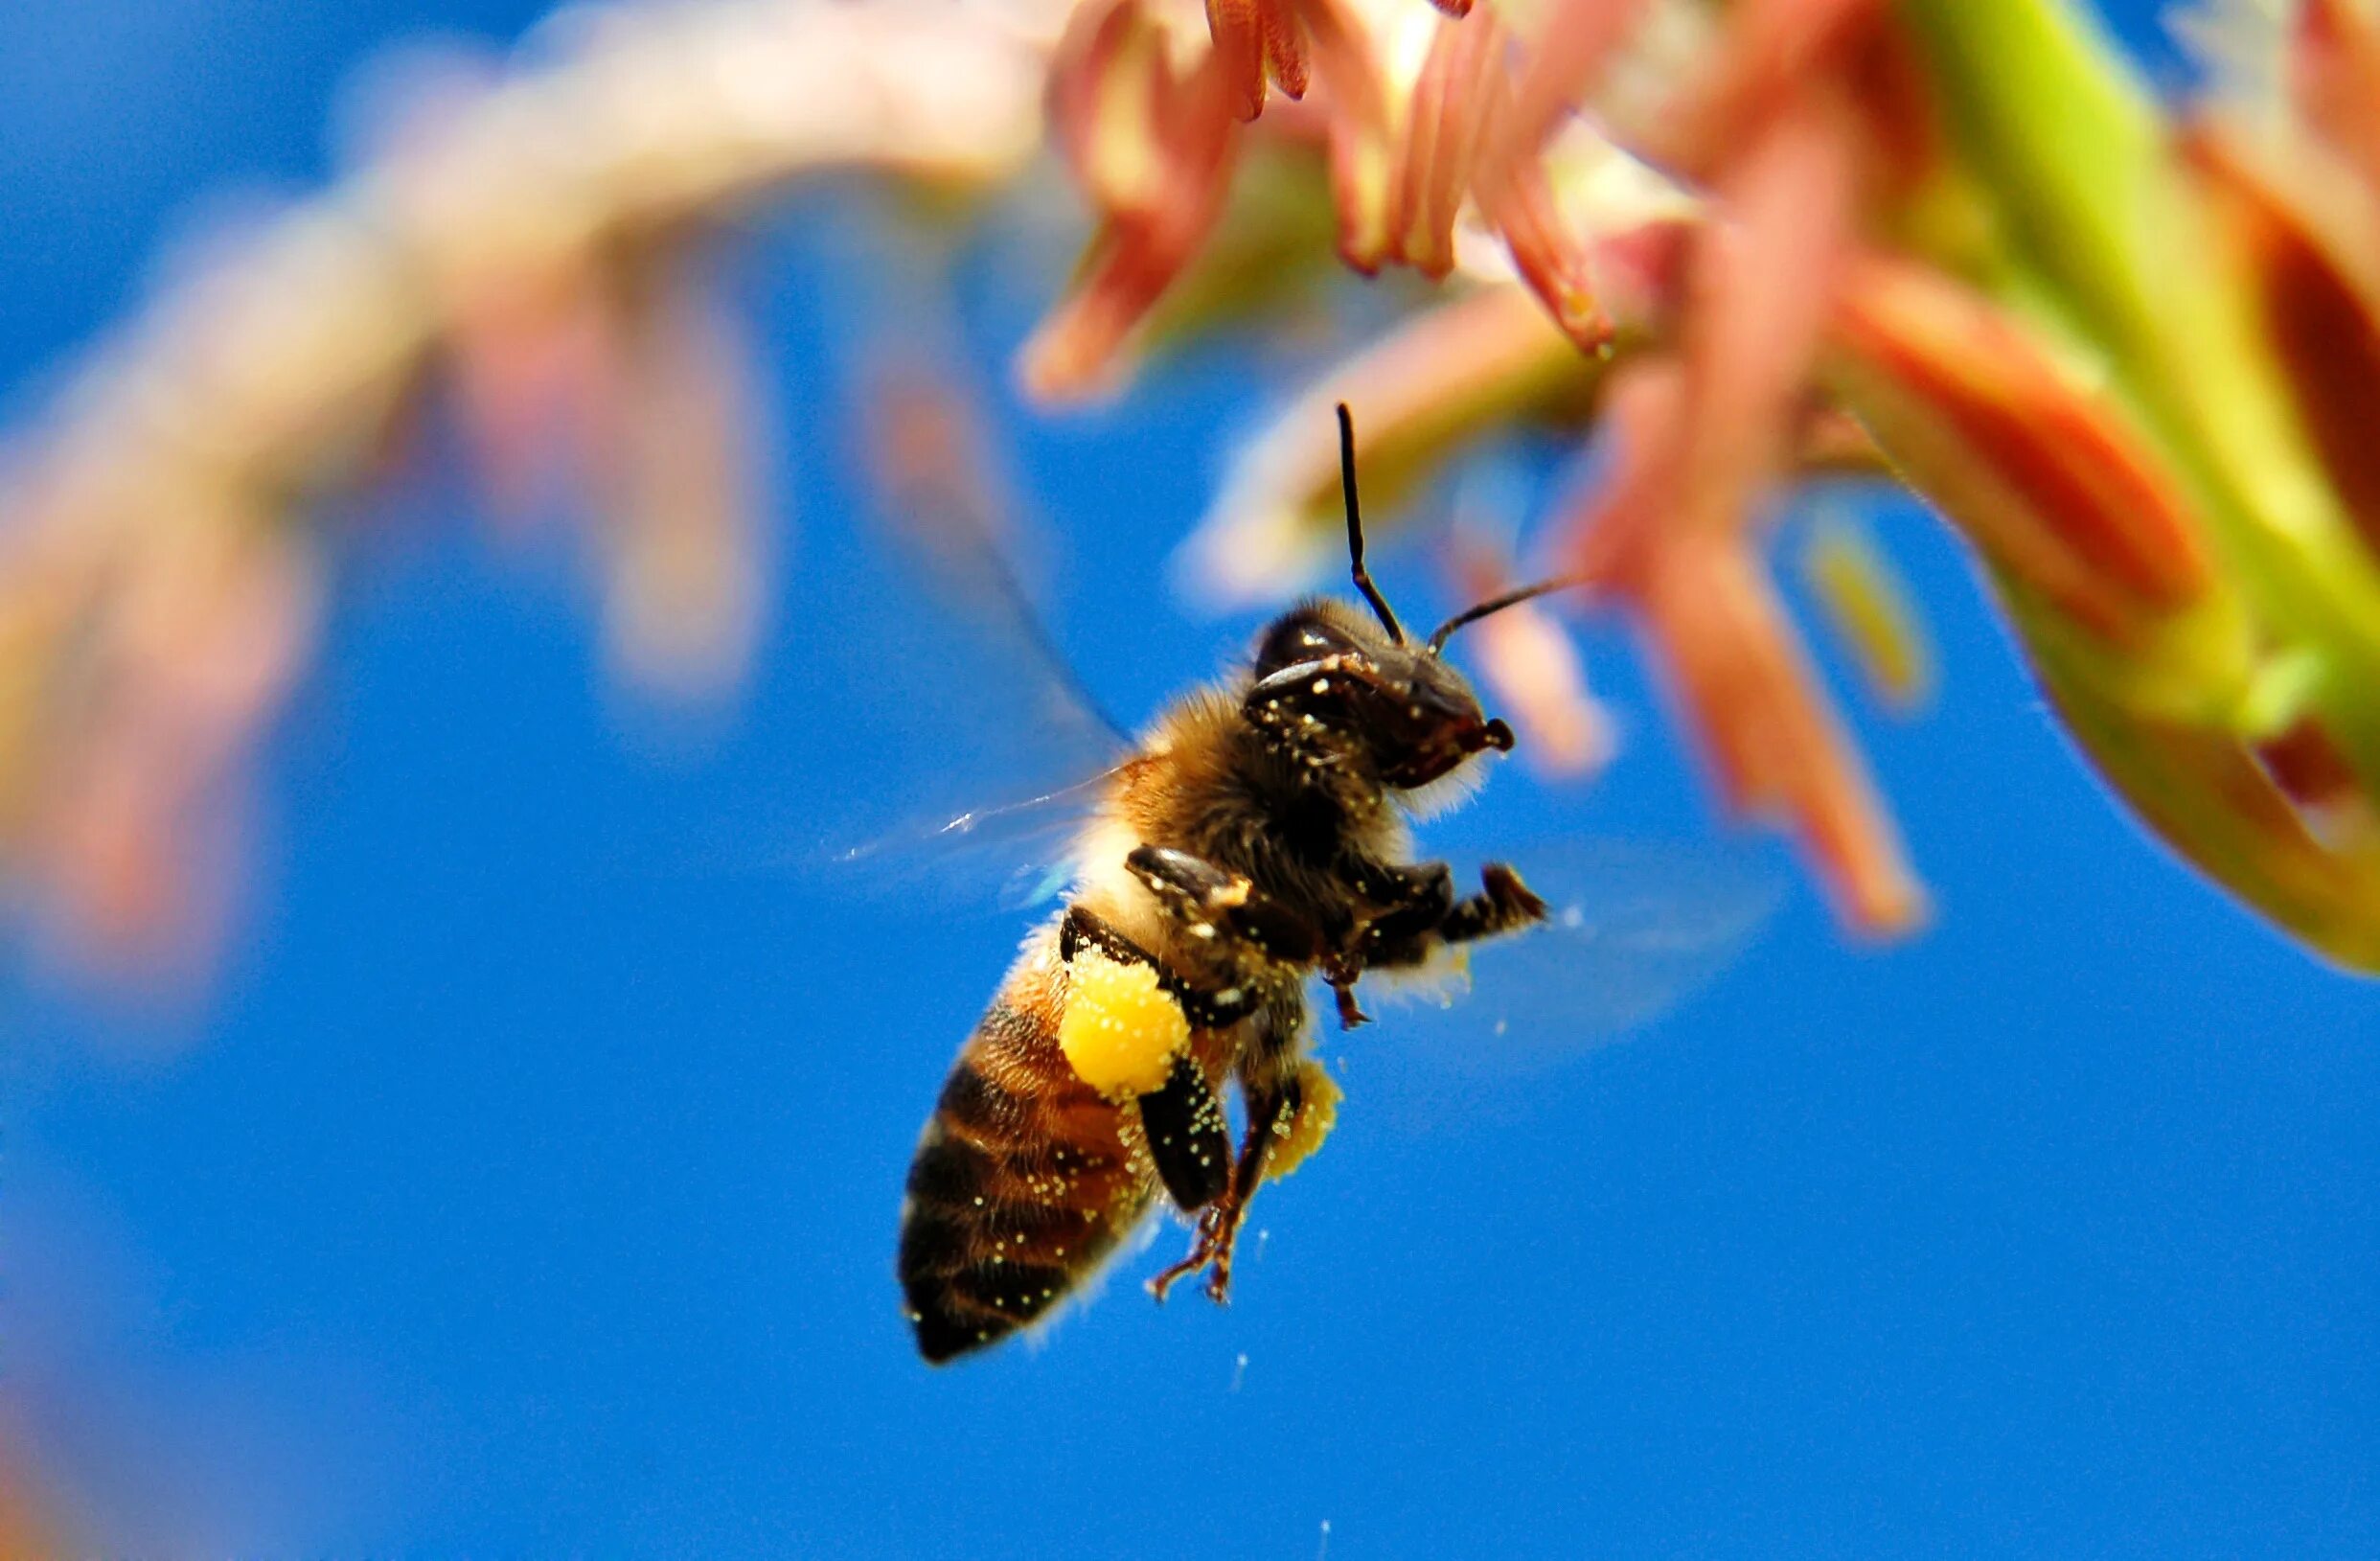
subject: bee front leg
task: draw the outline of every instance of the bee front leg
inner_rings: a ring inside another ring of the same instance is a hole
[[[1545,919],[1548,907],[1506,865],[1494,862],[1481,869],[1482,891],[1456,901],[1453,896],[1451,873],[1443,862],[1424,868],[1383,870],[1407,875],[1415,889],[1410,900],[1368,925],[1361,949],[1364,967],[1386,969],[1411,968],[1427,961],[1443,945],[1456,945],[1515,931]]]
[[[1502,863],[1489,863],[1481,869],[1482,892],[1458,902],[1436,930],[1446,942],[1458,944],[1517,931],[1546,919],[1549,906],[1526,886],[1513,867]]]
[[[1361,862],[1350,865],[1348,876],[1360,894],[1384,908],[1365,925],[1359,951],[1362,966],[1390,968],[1415,961],[1395,956],[1409,946],[1427,953],[1428,940],[1438,932],[1457,907],[1451,868],[1444,862],[1406,865]]]

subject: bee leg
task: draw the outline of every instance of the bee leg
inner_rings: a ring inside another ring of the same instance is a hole
[[[1244,1060],[1239,1074],[1247,1121],[1227,1187],[1201,1215],[1190,1253],[1148,1282],[1151,1292],[1161,1302],[1173,1283],[1202,1269],[1211,1271],[1205,1288],[1208,1297],[1220,1306],[1228,1302],[1236,1240],[1248,1206],[1260,1183],[1271,1146],[1288,1131],[1302,1104],[1303,1093],[1293,1051],[1272,1045]]]
[[[1147,1281],[1147,1289],[1161,1305],[1175,1282],[1202,1270],[1212,1270],[1205,1289],[1209,1298],[1219,1305],[1227,1305],[1233,1251],[1247,1201],[1235,1191],[1228,1191],[1201,1210],[1190,1252]]]
[[[1514,869],[1504,863],[1489,863],[1481,869],[1482,892],[1458,902],[1438,928],[1438,935],[1451,943],[1461,943],[1515,931],[1546,919],[1548,905],[1526,886]]]
[[[1060,928],[1059,950],[1062,960],[1071,965],[1080,947],[1089,945],[1119,963],[1147,965],[1161,972],[1156,957],[1101,917],[1078,905],[1070,907]]]
[[[1370,1016],[1362,1010],[1355,996],[1356,984],[1365,967],[1365,961],[1362,957],[1335,955],[1321,961],[1320,972],[1333,993],[1338,1020],[1342,1030],[1351,1030],[1370,1021]]]
[[[1193,932],[1206,937],[1228,936],[1270,960],[1309,964],[1321,957],[1327,942],[1308,921],[1259,891],[1248,879],[1183,851],[1143,844],[1127,856],[1126,866]]]
[[[1151,1157],[1171,1200],[1186,1212],[1196,1212],[1228,1196],[1233,1171],[1230,1141],[1224,1108],[1194,1057],[1185,1052],[1175,1058],[1165,1086],[1138,1098],[1143,1133]]]
[[[1367,968],[1397,968],[1419,963],[1428,956],[1437,934],[1456,907],[1451,869],[1443,862],[1408,865],[1362,864],[1349,874],[1360,894],[1385,908],[1366,925],[1360,948],[1362,965]]]
[[[1439,900],[1434,892],[1407,907],[1385,914],[1367,929],[1362,948],[1363,963],[1370,968],[1407,968],[1423,963],[1443,944],[1460,944],[1515,931],[1543,920],[1548,909],[1509,866],[1499,863],[1482,868],[1482,892],[1456,901],[1451,898],[1451,878],[1442,864],[1434,864],[1438,881],[1446,888],[1446,900]]]
[[[1351,1029],[1369,1021],[1354,997],[1354,988],[1363,967],[1362,959],[1337,951],[1347,938],[1327,936],[1301,916],[1258,891],[1248,880],[1183,851],[1143,844],[1127,857],[1127,866],[1198,936],[1231,939],[1268,961],[1317,966],[1333,988],[1341,1027]]]
[[[1434,930],[1442,925],[1457,905],[1450,865],[1441,861],[1423,864],[1400,865],[1386,874],[1386,885],[1392,892],[1386,912],[1371,924],[1373,928],[1392,933]]]
[[[1150,1293],[1161,1304],[1177,1280],[1212,1267],[1206,1294],[1219,1304],[1227,1304],[1232,1253],[1244,1211],[1262,1173],[1264,1157],[1273,1137],[1294,1113],[1297,1085],[1293,1072],[1287,1078],[1288,1107],[1280,1088],[1252,1085],[1250,1067],[1244,1063],[1240,1076],[1248,1123],[1236,1160],[1228,1158],[1228,1140],[1221,1141],[1215,1162],[1227,1176],[1201,1211],[1190,1252],[1147,1281]]]
[[[1191,1251],[1185,1257],[1165,1269],[1147,1281],[1146,1289],[1160,1305],[1165,1301],[1172,1286],[1183,1277],[1206,1268],[1213,1258],[1217,1211],[1222,1205],[1218,1204],[1201,1212]]]
[[[1165,1085],[1138,1097],[1143,1136],[1159,1179],[1173,1202],[1187,1213],[1201,1210],[1228,1193],[1232,1169],[1230,1142],[1224,1110],[1195,1058],[1186,1051],[1173,1059]],[[1188,986],[1151,954],[1092,911],[1075,906],[1060,928],[1060,954],[1070,964],[1080,947],[1087,943],[1115,960],[1147,965],[1194,1027],[1212,1029],[1235,1024],[1255,1011],[1259,1001],[1252,987],[1209,993]]]
[[[1248,987],[1211,993],[1192,986],[1176,975],[1157,958],[1095,913],[1077,906],[1070,908],[1060,930],[1060,958],[1071,965],[1078,948],[1087,944],[1119,963],[1145,965],[1155,972],[1160,988],[1177,1000],[1194,1028],[1224,1028],[1246,1018],[1259,1006],[1256,993]]]
[[[1302,1089],[1293,1067],[1269,1087],[1254,1086],[1243,1075],[1243,1091],[1247,1110],[1247,1123],[1228,1194],[1209,1212],[1217,1227],[1212,1245],[1211,1269],[1205,1293],[1219,1306],[1228,1302],[1237,1234],[1261,1181],[1271,1147],[1294,1119],[1301,1104]]]

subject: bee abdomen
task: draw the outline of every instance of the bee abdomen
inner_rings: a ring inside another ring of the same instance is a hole
[[[924,1358],[936,1364],[995,1343],[1047,1312],[1106,1256],[1149,1201],[1146,1172],[1133,1169],[1117,1130],[1117,1111],[1071,1076],[1053,1048],[1030,1046],[1033,1021],[1005,1002],[995,1002],[950,1075],[911,1167],[904,1208],[899,1267],[908,1313]]]

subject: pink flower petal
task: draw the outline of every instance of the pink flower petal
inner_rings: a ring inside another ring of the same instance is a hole
[[[1949,504],[1951,517],[2000,562],[2101,633],[2121,640],[2145,619],[2187,605],[2208,587],[2209,562],[2184,492],[2124,413],[2102,393],[2077,383],[2015,324],[1971,290],[1911,263],[1864,256],[1843,292],[1834,335],[1838,346],[1874,373],[1867,402],[1890,426],[1879,425],[1887,446]]]
[[[1681,496],[1689,484],[1688,452],[1696,448],[1689,371],[1674,357],[1649,357],[1627,365],[1611,389],[1606,427],[1614,447],[1607,481],[1568,524],[1567,562],[1634,608],[1650,642],[1651,657],[1705,744],[1721,792],[1738,811],[1781,821],[1796,831],[1851,923],[1880,935],[1906,930],[1924,917],[1924,901],[1890,819],[1829,708],[1820,684],[1765,572],[1740,527],[1677,525]]]

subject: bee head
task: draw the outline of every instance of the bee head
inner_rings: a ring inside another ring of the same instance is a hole
[[[1414,790],[1440,779],[1476,753],[1511,748],[1514,737],[1504,722],[1488,718],[1467,680],[1432,650],[1392,639],[1346,604],[1320,598],[1301,604],[1270,626],[1259,642],[1252,685],[1243,702],[1251,719],[1294,749],[1318,757],[1353,753],[1388,787]]]
[[[1483,602],[1447,621],[1422,646],[1411,643],[1364,565],[1350,410],[1342,402],[1338,409],[1342,481],[1354,582],[1372,610],[1378,626],[1345,604],[1322,598],[1302,603],[1269,627],[1259,643],[1252,683],[1243,707],[1256,723],[1309,759],[1327,760],[1353,751],[1391,789],[1407,791],[1430,786],[1482,750],[1510,751],[1515,738],[1506,723],[1487,717],[1468,681],[1441,654],[1445,642],[1460,628],[1506,608],[1578,582],[1568,578],[1545,581]]]

